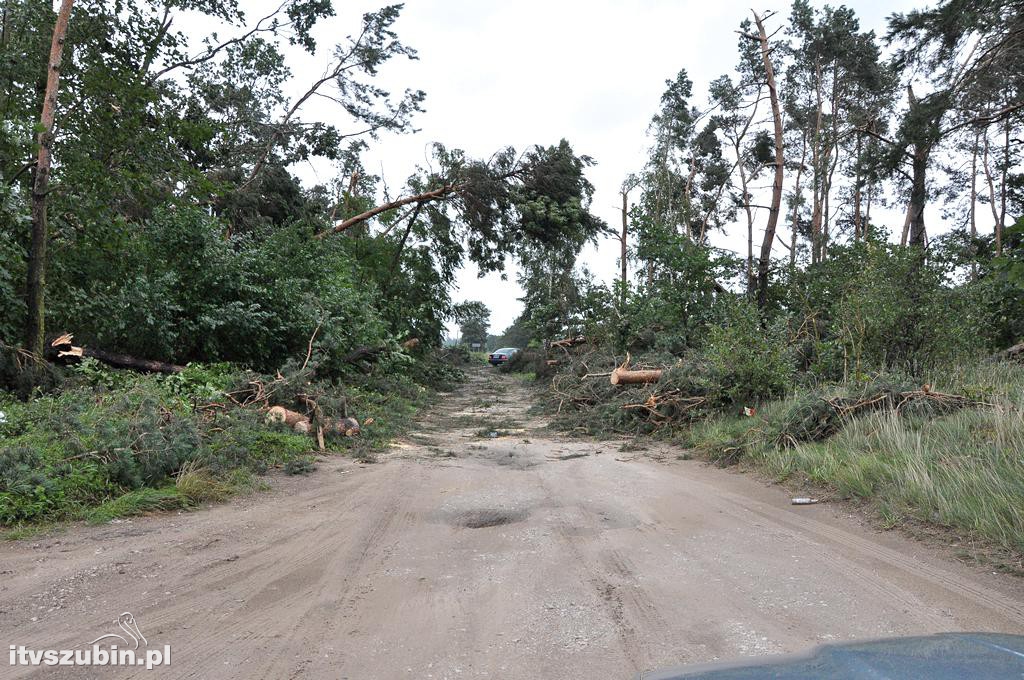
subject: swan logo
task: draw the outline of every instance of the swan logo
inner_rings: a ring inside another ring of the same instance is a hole
[[[148,642],[142,634],[134,617],[130,612],[123,612],[114,622],[127,637],[117,633],[110,633],[97,638],[88,644],[93,646],[100,641],[108,639],[115,640],[120,640],[126,647],[134,650],[138,650],[140,641],[144,644],[148,646]]]
[[[144,667],[148,670],[171,663],[171,646],[166,644],[161,648],[151,647],[131,612],[124,612],[113,621],[117,630],[98,637],[87,644],[74,649],[32,649],[18,645],[9,645],[9,665],[26,666],[133,666]]]

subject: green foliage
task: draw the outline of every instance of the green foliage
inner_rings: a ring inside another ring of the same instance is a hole
[[[989,331],[992,344],[999,348],[1008,347],[1024,339],[1024,218],[1019,218],[1013,227],[1006,228],[1003,234],[1003,254],[992,259],[990,267],[981,280],[982,298],[989,313]]]
[[[707,343],[702,353],[710,367],[710,377],[718,386],[729,404],[748,405],[782,395],[793,382],[795,370],[786,320],[782,317],[763,330],[757,310],[751,303],[741,302],[727,309],[724,320],[709,327]]]
[[[242,372],[226,364],[192,365],[175,375],[142,375],[109,369],[94,362],[84,362],[70,370],[71,376],[58,392],[23,402],[0,396],[0,522],[0,526],[79,517],[97,521],[159,509],[178,508],[220,500],[237,491],[256,488],[252,475],[277,467],[304,474],[312,470],[309,454],[315,443],[308,434],[299,434],[282,425],[269,425],[258,403],[242,409],[231,404],[248,398],[259,383],[270,402],[307,413],[305,398],[315,399],[327,419],[356,416],[364,426],[359,436],[330,435],[330,449],[365,458],[406,428],[416,410],[429,402],[432,392],[426,387],[450,389],[464,377],[448,358],[428,353],[418,360],[392,366],[387,376],[355,375],[343,386],[314,377],[319,367],[285,364],[280,378]]]
[[[787,295],[794,312],[804,319],[800,341],[803,364],[819,377],[827,379],[855,378],[876,371],[894,368],[915,375],[932,368],[975,356],[985,348],[985,337],[978,332],[984,322],[983,307],[978,304],[977,289],[972,286],[951,287],[946,263],[938,260],[923,261],[920,251],[868,241],[845,247],[833,247],[829,259],[796,276]]]

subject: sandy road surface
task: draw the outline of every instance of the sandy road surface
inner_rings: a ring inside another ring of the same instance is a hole
[[[641,670],[748,655],[798,651],[825,641],[959,630],[1024,632],[1024,587],[1019,579],[967,568],[917,543],[866,529],[836,506],[791,507],[786,493],[745,476],[685,461],[619,452],[617,444],[567,441],[535,428],[489,436],[480,430],[496,410],[524,423],[528,394],[516,380],[478,373],[468,387],[437,406],[422,429],[374,466],[330,458],[309,478],[275,477],[273,492],[196,512],[145,518],[0,545],[0,651],[15,643],[38,649],[72,647],[115,629],[111,621],[123,611],[132,611],[151,646],[172,645],[172,665],[149,672],[118,669],[49,672],[50,677],[250,678],[629,678]],[[0,677],[30,676],[31,669],[9,667],[2,659]]]

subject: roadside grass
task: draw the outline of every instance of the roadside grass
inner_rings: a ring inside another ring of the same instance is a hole
[[[191,503],[196,504],[207,502],[220,502],[232,495],[232,489],[230,485],[215,476],[197,460],[192,460],[185,463],[175,477],[175,488],[177,492]]]
[[[117,498],[107,501],[83,514],[85,519],[89,524],[101,524],[117,518],[135,516],[157,511],[167,511],[187,508],[190,504],[189,500],[173,485],[159,488],[144,488],[131,491]]]
[[[84,520],[93,524],[149,512],[187,509],[270,488],[260,476],[277,467],[288,474],[307,474],[315,470],[315,439],[278,424],[268,423],[261,407],[236,407],[225,394],[239,383],[252,385],[253,376],[226,365],[188,367],[184,373],[171,376],[142,375],[115,371],[89,363],[71,373],[59,391],[24,402],[0,392],[3,416],[0,426],[0,529],[7,540],[35,534],[64,522]],[[325,382],[312,385],[302,376],[287,384],[281,392],[319,389],[325,403],[336,405],[326,416],[338,417],[344,408],[363,424],[359,436],[328,436],[327,451],[367,461],[412,425],[414,415],[434,398],[433,386],[457,381],[461,373],[435,362],[418,371],[429,387],[404,374],[356,377],[343,386]]]
[[[681,436],[681,442],[703,457],[726,465],[747,460],[779,480],[812,485],[833,492],[838,498],[863,500],[874,510],[882,526],[892,528],[913,520],[949,529],[973,539],[981,539],[1020,555],[1024,550],[1024,367],[994,363],[961,367],[935,381],[933,390],[964,395],[983,404],[952,410],[877,410],[843,420],[840,430],[821,440],[785,445],[779,437],[780,428],[792,420],[792,410],[808,403],[808,391],[799,391],[788,398],[765,405],[758,417],[721,416],[698,422]]]

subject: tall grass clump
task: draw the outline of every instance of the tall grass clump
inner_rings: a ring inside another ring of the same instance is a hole
[[[754,458],[781,479],[798,475],[815,484],[832,488],[841,496],[864,499],[876,503],[887,515],[923,521],[952,529],[1024,554],[1024,367],[1007,364],[988,364],[961,368],[943,378],[942,388],[970,396],[979,404],[946,412],[873,410],[843,421],[831,436],[786,447],[764,436],[759,445],[750,446]],[[773,415],[790,413],[804,395],[779,403],[767,415],[769,432]]]

